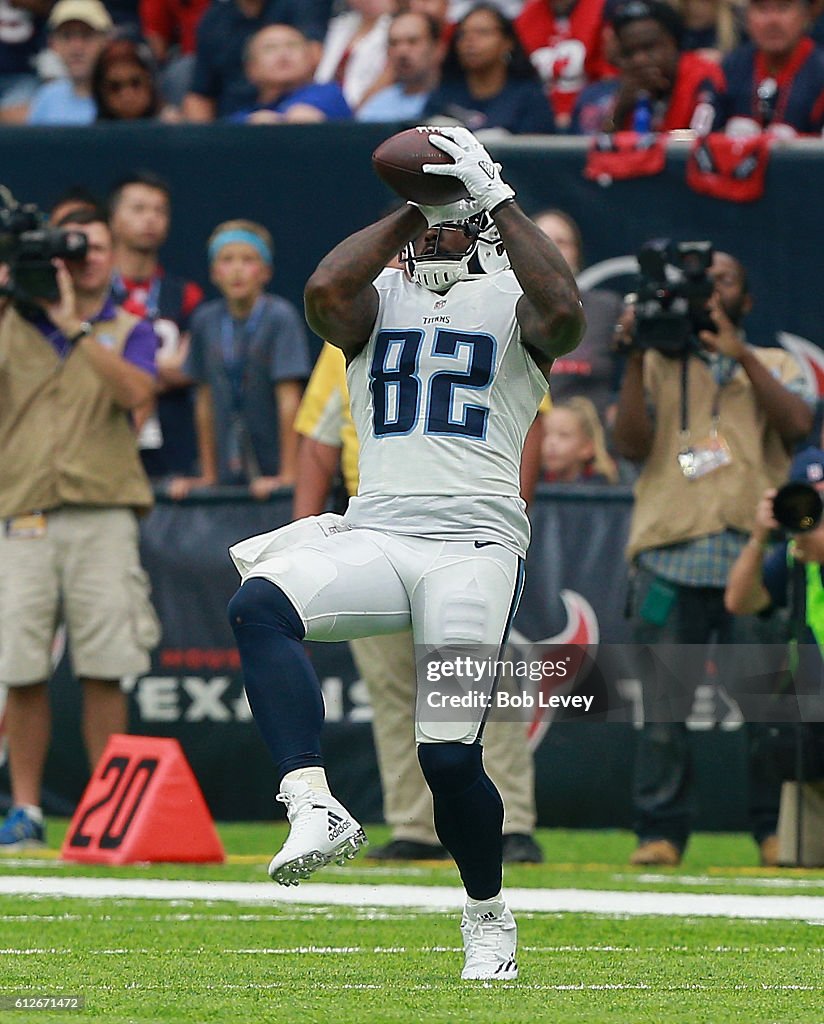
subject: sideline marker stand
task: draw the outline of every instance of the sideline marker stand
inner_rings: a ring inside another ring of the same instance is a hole
[[[210,813],[195,777],[177,739],[119,735],[111,736],[73,817],[61,851],[61,859],[90,863],[121,864],[140,862],[224,862],[225,854]]]

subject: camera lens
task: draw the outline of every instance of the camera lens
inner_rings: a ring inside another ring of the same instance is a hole
[[[773,514],[778,523],[786,530],[793,533],[807,532],[815,528],[821,520],[824,504],[815,488],[805,483],[797,482],[787,484],[779,489],[773,501]]]

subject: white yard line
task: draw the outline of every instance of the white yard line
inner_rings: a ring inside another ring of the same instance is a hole
[[[0,878],[0,894],[40,897],[63,897],[101,899],[142,899],[263,903],[275,906],[297,904],[361,907],[404,907],[427,911],[454,910],[462,905],[463,893],[459,888],[394,885],[375,885],[310,883],[287,889],[265,883],[221,882],[100,877],[67,878],[8,876]],[[824,921],[824,897],[603,891],[575,889],[527,889],[509,888],[505,891],[508,904],[515,911],[593,913],[603,915],[647,915]]]

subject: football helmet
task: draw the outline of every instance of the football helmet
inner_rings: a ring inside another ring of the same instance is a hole
[[[433,226],[437,233],[433,252],[429,254],[416,254],[414,240],[407,245],[401,254],[408,273],[413,281],[434,292],[443,293],[459,281],[477,279],[510,268],[510,262],[499,232],[492,218],[485,210],[463,221],[446,222]],[[442,230],[462,231],[470,241],[464,252],[443,252],[440,243]]]

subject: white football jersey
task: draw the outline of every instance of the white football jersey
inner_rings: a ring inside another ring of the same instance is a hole
[[[352,499],[346,519],[350,524],[430,537],[474,537],[482,541],[497,541],[524,555],[529,539],[529,526],[520,492],[520,463],[524,439],[548,386],[545,378],[521,342],[514,309],[523,291],[511,270],[455,284],[442,296],[412,282],[402,270],[386,270],[374,281],[380,298],[377,320],[367,345],[347,367],[352,412],[360,443],[358,496]]]

